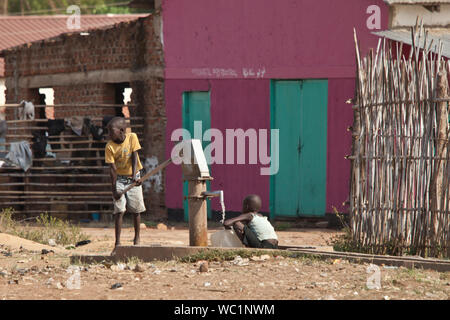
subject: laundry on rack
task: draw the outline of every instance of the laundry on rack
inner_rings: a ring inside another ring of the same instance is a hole
[[[83,117],[79,116],[76,116],[65,119],[65,121],[66,125],[71,128],[74,133],[79,136],[83,135],[82,134],[82,132],[84,121]]]
[[[65,130],[64,119],[49,119],[47,123],[48,131],[49,136],[55,136],[60,135],[61,132]]]
[[[5,144],[6,140],[7,124],[5,120],[0,120],[0,158],[3,158],[6,154],[5,149],[6,151]]]
[[[65,129],[64,119],[49,119],[47,123],[48,129],[48,136],[53,136],[47,139],[51,142],[55,142],[59,140],[59,138],[58,137],[52,137],[54,136],[59,136]],[[61,148],[61,144],[54,144],[53,143],[52,148],[56,150]]]
[[[107,135],[108,133],[107,127],[108,123],[116,116],[105,116],[104,118],[103,116],[102,123],[103,135]]]
[[[83,135],[88,136],[90,135],[92,125],[93,125],[90,118],[86,117],[83,120],[83,124],[82,131]]]
[[[5,158],[14,164],[20,167],[25,171],[26,171],[31,167],[32,163],[33,156],[28,141],[21,141],[19,142],[12,142],[10,146],[10,150],[8,154],[7,154]]]
[[[43,158],[46,156],[47,150],[46,152],[47,144],[47,138],[46,133],[38,132],[32,132],[33,137],[32,139],[33,143],[32,148],[33,154],[35,158]]]
[[[34,120],[35,118],[35,108],[32,102],[30,102],[22,100],[18,109],[18,116],[19,120]]]
[[[103,140],[104,130],[102,127],[94,125],[91,125],[90,129],[90,133],[92,134],[94,140]]]
[[[104,118],[103,116],[102,123],[103,128],[107,128],[108,123],[116,116],[105,116]]]
[[[46,157],[49,157],[56,158],[56,154],[52,152],[52,148],[50,144],[47,143],[46,148]]]
[[[6,120],[0,120],[0,138],[5,138],[7,130],[7,124]]]

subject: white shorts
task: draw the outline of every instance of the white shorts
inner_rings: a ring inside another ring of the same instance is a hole
[[[129,190],[126,194],[121,196],[120,200],[114,200],[114,214],[118,213],[122,213],[126,211],[133,213],[140,213],[146,211],[143,198],[142,185],[140,186],[136,186]],[[131,179],[124,176],[117,176],[116,187],[117,192],[122,192],[126,187],[132,183]],[[136,178],[140,178],[140,174],[138,173]]]

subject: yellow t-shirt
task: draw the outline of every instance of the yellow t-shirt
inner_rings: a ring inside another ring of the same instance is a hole
[[[116,165],[118,175],[132,176],[132,153],[136,151],[141,149],[139,141],[135,133],[127,133],[125,139],[122,144],[117,144],[111,140],[109,140],[105,148],[105,163],[115,163]],[[142,165],[138,155],[137,162],[137,169],[138,171],[142,169]]]

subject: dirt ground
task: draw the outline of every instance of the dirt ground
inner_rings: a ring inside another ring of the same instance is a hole
[[[69,257],[71,253],[109,254],[113,248],[114,236],[114,228],[83,228],[83,232],[89,234],[92,243],[68,252],[61,248],[53,254],[42,254],[41,250],[49,247],[11,237],[0,234],[0,299],[6,300],[17,299],[191,299],[332,299],[439,299],[448,300],[450,292],[450,272],[442,273],[426,270],[385,267],[379,266],[380,282],[381,288],[373,288],[367,281],[374,274],[367,264],[350,263],[344,260],[328,260],[324,261],[306,258],[266,257],[262,260],[237,258],[233,261],[209,262],[207,273],[198,271],[201,263],[185,263],[177,261],[144,263],[132,259],[125,264],[113,265],[89,265],[71,266]],[[300,245],[327,248],[327,240],[338,232],[325,229],[298,229],[278,232],[281,245]],[[188,245],[188,230],[176,228],[172,230],[143,229],[141,237],[142,244],[163,244]],[[127,228],[123,230],[123,244],[131,244],[134,230]],[[118,282],[122,286],[116,289],[110,288]],[[210,229],[209,235],[215,231]]]

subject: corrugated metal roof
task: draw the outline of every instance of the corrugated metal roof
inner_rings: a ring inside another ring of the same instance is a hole
[[[439,43],[439,39],[443,44],[443,51],[442,55],[450,59],[450,28],[434,28],[432,29],[427,29],[428,33],[427,45],[429,45],[430,41],[433,40],[433,46],[432,50],[434,51],[434,47]],[[404,44],[412,45],[411,32],[410,30],[402,29],[398,29],[394,30],[390,30],[375,32],[372,33],[375,35],[396,41],[406,43]],[[423,36],[421,42],[421,46],[423,46],[424,42]]]
[[[91,29],[100,28],[113,25],[121,22],[132,21],[149,14],[108,14],[106,15],[81,15],[80,24],[81,29],[74,30],[67,28],[67,20],[69,16],[65,15],[37,16],[0,16],[0,51],[9,48],[27,43],[57,36],[64,33],[85,31]],[[4,61],[0,58],[0,77],[4,77]]]
[[[391,5],[400,4],[406,4],[429,5],[446,4],[450,4],[450,0],[439,0],[441,1],[435,0],[384,0],[387,4]]]

